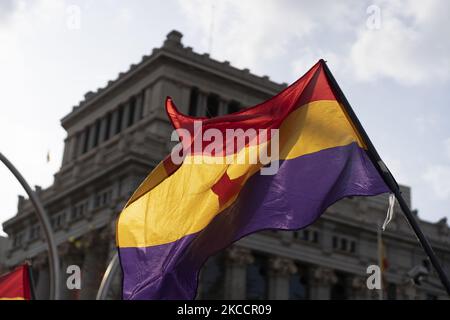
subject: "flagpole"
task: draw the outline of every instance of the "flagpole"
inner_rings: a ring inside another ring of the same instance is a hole
[[[382,238],[381,229],[381,225],[380,223],[380,227],[377,228],[377,236],[378,256],[378,263],[380,270],[380,285],[379,296],[379,300],[383,300],[383,289],[384,291],[383,274],[384,270],[383,263],[383,255]]]
[[[378,153],[353,110],[351,106],[328,67],[325,61],[321,60],[325,72],[333,87],[338,99],[342,104],[345,110],[361,136],[368,149],[368,154],[376,168],[389,188],[394,194],[402,211],[413,230],[425,252],[428,256],[440,279],[449,296],[450,296],[450,282],[442,267],[431,246],[421,229],[404,198],[396,181],[387,167],[380,157]]]
[[[50,273],[50,299],[56,300],[59,299],[58,285],[59,283],[59,260],[51,226],[48,217],[42,204],[39,198],[29,185],[25,179],[9,160],[0,152],[0,159],[16,178],[25,190],[35,209],[35,212],[42,227],[47,241]]]

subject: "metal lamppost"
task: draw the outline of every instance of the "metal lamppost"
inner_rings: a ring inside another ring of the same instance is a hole
[[[59,280],[59,261],[56,244],[53,236],[53,232],[47,215],[41,202],[36,194],[31,188],[24,178],[8,159],[0,152],[0,159],[16,178],[25,190],[35,209],[35,212],[42,227],[43,228],[48,247],[48,251],[50,275],[50,299],[57,300],[59,299],[59,292],[58,288]]]
[[[117,270],[119,265],[118,258],[118,253],[116,252],[108,265],[108,266],[102,279],[96,298],[96,300],[105,300],[111,284],[113,277]]]

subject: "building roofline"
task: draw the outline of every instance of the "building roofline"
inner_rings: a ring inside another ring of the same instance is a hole
[[[181,43],[182,34],[174,29],[167,36],[161,48],[154,48],[151,55],[144,55],[139,63],[130,65],[129,69],[125,72],[120,72],[116,79],[108,81],[105,87],[97,89],[95,92],[89,91],[84,96],[84,100],[80,101],[79,104],[73,107],[72,111],[61,119],[62,126],[66,128],[66,124],[74,117],[80,114],[90,106],[94,104],[102,98],[144,70],[159,59],[165,57],[185,63],[206,71],[213,72],[217,75],[239,82],[243,85],[259,91],[266,92],[277,93],[286,87],[287,83],[277,83],[273,81],[267,76],[259,76],[251,73],[248,68],[239,69],[230,65],[229,61],[225,61],[221,62],[212,58],[206,53],[203,54],[197,53],[190,47],[186,47]]]

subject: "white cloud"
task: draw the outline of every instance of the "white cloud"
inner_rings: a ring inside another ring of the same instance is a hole
[[[426,113],[418,115],[414,120],[415,122],[415,127],[418,133],[422,135],[424,135],[430,131],[430,128],[436,128],[440,123],[439,119],[437,115],[432,113]]]
[[[448,13],[450,9],[449,2],[405,0],[400,2],[384,1],[375,1],[381,10],[381,29],[370,30],[364,26],[358,31],[356,40],[351,47],[351,58],[357,77],[362,80],[373,80],[384,77],[393,79],[402,84],[408,85],[423,84],[429,81],[446,80],[450,79],[450,37],[443,36],[442,31],[449,29]]]
[[[286,61],[294,61],[291,66],[302,74],[321,57],[337,57],[333,50],[322,49],[316,50],[322,46],[316,46],[319,36],[327,36],[326,29],[336,32],[348,32],[351,28],[351,24],[355,19],[355,8],[362,7],[357,0],[345,3],[319,1],[306,3],[304,2],[268,0],[264,1],[250,0],[241,1],[231,0],[216,2],[213,10],[212,2],[198,0],[196,1],[178,1],[195,33],[203,39],[203,47],[208,51],[211,27],[213,40],[212,55],[220,60],[230,60],[234,66],[242,67],[248,67],[257,73],[266,72],[269,62],[289,57]],[[321,43],[326,47],[330,44],[326,41]]]
[[[250,0],[242,1],[228,0],[214,3],[214,15],[212,2],[198,0],[194,1],[178,1],[196,33],[201,37],[204,48],[208,51],[209,35],[213,24],[213,45],[212,54],[219,59],[226,59],[240,67],[249,67],[260,73],[272,59],[287,59],[293,62],[294,69],[307,70],[318,58],[333,59],[340,57],[337,63],[348,71],[352,70],[357,79],[363,81],[371,81],[381,78],[390,78],[404,85],[424,84],[428,81],[447,81],[450,77],[450,37],[443,36],[442,32],[449,29],[450,25],[447,14],[450,10],[450,2],[407,0],[395,2],[385,0],[361,2],[362,1],[336,2],[318,1],[312,2],[280,1],[270,0],[262,1]],[[366,24],[371,15],[365,11],[373,4],[381,9],[381,29],[370,30]]]
[[[446,155],[449,160],[450,158],[450,137],[446,139],[443,144],[444,144],[444,150]]]
[[[450,166],[440,165],[435,165],[427,168],[423,176],[423,177],[431,186],[434,192],[438,198],[443,199],[448,199],[450,196]]]

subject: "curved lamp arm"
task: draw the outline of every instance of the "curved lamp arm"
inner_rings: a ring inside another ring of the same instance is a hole
[[[6,157],[0,152],[0,159],[16,178],[25,190],[35,209],[36,214],[40,223],[43,228],[48,247],[49,264],[50,274],[50,299],[56,300],[59,299],[59,292],[58,288],[59,280],[59,261],[56,244],[53,236],[53,232],[47,215],[42,204],[34,191],[30,187],[26,181],[20,173]]]
[[[108,291],[112,281],[114,275],[119,265],[118,260],[118,253],[116,252],[110,262],[106,270],[101,282],[96,298],[96,300],[105,300]]]

